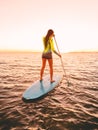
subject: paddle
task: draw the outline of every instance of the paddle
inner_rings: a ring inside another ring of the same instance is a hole
[[[66,73],[63,62],[62,57],[60,57],[61,62],[64,74],[66,78],[67,84],[69,87],[70,83],[66,74]],[[61,54],[58,47],[58,44],[57,44],[55,36],[54,37],[54,38],[58,52],[60,54]]]

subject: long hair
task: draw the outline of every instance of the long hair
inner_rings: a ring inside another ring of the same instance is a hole
[[[49,29],[45,37],[45,49],[47,46],[49,38],[54,32],[52,29]]]

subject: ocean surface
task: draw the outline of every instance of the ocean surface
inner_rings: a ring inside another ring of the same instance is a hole
[[[64,68],[66,72],[66,77],[59,57],[54,54],[53,56],[54,64],[53,62],[54,70],[54,74],[64,74],[63,78],[61,82],[54,90],[49,93],[44,97],[35,101],[25,102],[22,98],[23,92],[37,80],[39,79],[40,70],[41,66],[41,53],[37,53],[31,52],[33,53],[0,53],[0,130],[98,130],[98,53],[68,53],[62,54]],[[44,76],[49,74],[49,67],[47,62],[45,71]],[[68,85],[67,80],[69,83]]]

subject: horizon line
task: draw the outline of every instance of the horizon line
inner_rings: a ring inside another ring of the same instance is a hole
[[[30,53],[34,52],[37,53],[38,52],[39,53],[43,51],[39,50],[0,50],[0,53],[4,52],[5,53],[9,52],[10,54],[10,52],[15,53],[19,53],[17,52],[23,53],[21,52],[26,53]],[[69,51],[65,52],[67,51],[64,52],[64,51],[60,53],[82,53],[85,52],[83,53],[90,52],[98,52],[98,50],[75,50],[73,51]]]

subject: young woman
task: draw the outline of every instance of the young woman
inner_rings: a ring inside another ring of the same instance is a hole
[[[50,70],[50,81],[51,83],[56,81],[53,80],[53,63],[52,52],[53,52],[59,56],[60,57],[62,56],[55,50],[54,45],[53,36],[54,38],[54,31],[51,29],[49,29],[46,35],[43,39],[44,46],[44,50],[42,54],[42,67],[40,73],[40,81],[42,81],[42,79],[44,71],[46,64],[47,59],[49,64]]]

